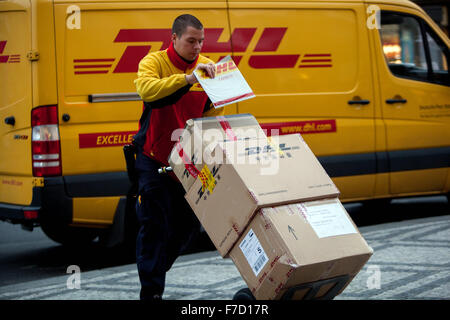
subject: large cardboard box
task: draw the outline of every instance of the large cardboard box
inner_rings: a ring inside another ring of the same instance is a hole
[[[294,134],[268,139],[227,142],[216,145],[202,169],[202,179],[197,179],[185,196],[188,202],[221,255],[226,256],[245,228],[254,214],[259,208],[297,202],[339,196],[339,191],[300,135]]]
[[[226,116],[192,119],[188,120],[185,127],[182,131],[180,136],[171,153],[167,159],[174,173],[180,181],[187,192],[196,179],[204,164],[204,152],[210,152],[217,142],[236,141],[241,141],[251,139],[265,139],[266,135],[255,118],[250,114],[238,114]]]
[[[334,198],[260,209],[248,226],[230,253],[231,258],[256,299],[280,299],[288,289],[298,285],[341,276],[349,276],[343,282],[338,294],[342,292],[369,259],[373,252],[359,232],[357,228],[338,199]],[[294,292],[293,299],[301,299],[308,292],[308,288]],[[330,283],[318,290],[317,297],[324,295],[335,283]]]

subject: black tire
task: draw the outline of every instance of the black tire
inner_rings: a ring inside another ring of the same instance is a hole
[[[124,225],[124,246],[130,250],[135,254],[136,242],[137,236],[139,229],[137,218],[136,209],[136,202],[137,198],[132,196],[127,196],[126,209]]]
[[[123,229],[124,235],[123,242],[118,245],[116,249],[120,252],[120,254],[128,259],[135,259],[136,255],[136,242],[139,229],[137,218],[135,205],[136,203],[136,197],[129,196],[127,199],[126,210]]]
[[[99,246],[114,250],[119,255],[127,258],[135,258],[136,252],[136,241],[139,228],[135,209],[136,197],[132,196],[126,196],[128,198],[120,200],[118,209],[115,214],[112,225],[108,229],[99,230]]]
[[[256,300],[252,293],[251,293],[250,289],[246,288],[243,288],[236,292],[233,297],[233,300],[242,301],[254,301]]]
[[[49,223],[45,222],[41,222],[41,227],[44,233],[52,240],[66,246],[85,246],[91,244],[94,239],[98,236],[99,232],[98,230],[89,228],[72,227],[67,225],[62,225]]]
[[[391,201],[390,197],[385,199],[379,199],[367,200],[362,202],[362,207],[356,212],[350,214],[353,220],[357,226],[363,226],[372,225],[377,223],[381,223],[390,221],[394,217],[395,213],[392,212]]]

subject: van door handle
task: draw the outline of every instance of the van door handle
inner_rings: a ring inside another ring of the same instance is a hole
[[[9,116],[11,117],[6,117],[4,120],[4,121],[6,124],[14,126],[15,122],[15,120],[14,116]]]
[[[407,100],[405,99],[387,99],[386,102],[388,104],[403,103],[407,103]]]
[[[352,100],[348,101],[348,104],[351,105],[366,105],[370,103],[370,101],[368,100]]]

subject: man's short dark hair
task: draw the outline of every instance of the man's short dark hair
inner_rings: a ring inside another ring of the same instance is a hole
[[[202,24],[195,16],[188,14],[184,14],[179,16],[174,20],[172,28],[172,34],[175,33],[179,39],[182,35],[186,30],[189,25],[190,26],[195,28],[199,30],[203,29],[203,25]]]

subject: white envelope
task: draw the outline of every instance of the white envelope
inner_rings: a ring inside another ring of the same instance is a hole
[[[229,55],[224,58],[215,64],[216,68],[216,75],[214,79],[209,78],[202,70],[195,70],[194,74],[213,104],[216,109],[234,103],[255,97],[255,95],[232,59]]]

